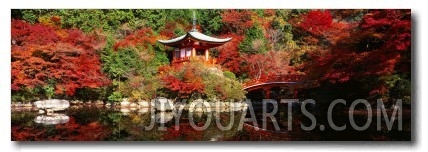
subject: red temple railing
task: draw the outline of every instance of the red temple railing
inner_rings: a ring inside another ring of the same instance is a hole
[[[197,56],[192,58],[202,61],[206,64],[216,64],[217,62],[216,58],[210,58],[207,60],[206,61],[205,56]],[[179,58],[173,58],[172,63],[175,64],[179,64],[185,62],[189,62],[191,59],[191,57],[181,57]]]

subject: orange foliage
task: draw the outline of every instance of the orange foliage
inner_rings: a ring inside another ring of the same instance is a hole
[[[149,46],[147,45],[153,44],[156,42],[156,38],[153,33],[152,29],[148,28],[144,28],[142,29],[137,31],[125,37],[125,39],[123,40],[118,41],[114,46],[115,51],[116,50],[119,48],[123,48],[131,46],[138,46],[136,45],[142,46],[146,48]]]
[[[231,31],[236,33],[239,34],[244,34],[246,30],[247,29],[253,26],[254,22],[252,19],[252,17],[255,13],[249,10],[226,10],[221,13],[222,18],[222,21]]]

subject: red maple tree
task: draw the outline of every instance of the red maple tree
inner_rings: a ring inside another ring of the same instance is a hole
[[[222,35],[222,37],[229,37],[233,38],[231,41],[219,47],[218,46],[219,54],[217,59],[218,63],[218,64],[222,65],[223,68],[225,68],[230,71],[236,73],[240,73],[240,66],[243,59],[241,57],[239,53],[239,49],[238,47],[241,42],[242,42],[243,38],[243,36],[235,34],[224,34],[226,35]]]
[[[410,67],[404,65],[410,65],[409,55],[411,40],[411,27],[410,10],[370,10],[363,18],[356,30],[347,30],[349,35],[338,39],[336,43],[332,44],[331,48],[309,54],[314,60],[310,63],[306,63],[313,75],[320,75],[322,80],[326,80],[332,82],[346,82],[350,80],[357,80],[369,76],[374,76],[379,77],[388,76],[396,72],[410,72]],[[381,84],[371,91],[371,93],[384,93],[386,90],[385,84]]]
[[[24,88],[31,88],[48,85],[49,83],[54,82],[55,92],[59,94],[73,95],[78,88],[95,88],[106,85],[109,81],[101,71],[101,65],[98,51],[103,43],[103,39],[99,37],[85,34],[79,30],[73,29],[68,30],[58,29],[56,30],[51,27],[43,25],[38,23],[33,25],[19,20],[12,20],[12,49],[11,47],[12,60],[11,64],[12,68],[12,90],[17,91]],[[66,33],[65,37],[57,33]]]
[[[203,93],[205,87],[202,81],[202,77],[196,74],[196,68],[191,66],[181,64],[179,65],[173,65],[172,67],[166,68],[160,68],[166,71],[167,72],[165,75],[161,76],[161,80],[163,81],[165,88],[177,93],[179,97],[190,96],[195,93]]]
[[[254,14],[255,13],[249,10],[226,10],[221,13],[222,18],[222,21],[230,31],[239,34],[244,34],[246,30],[247,29],[253,26],[254,22],[252,19],[252,17]]]
[[[128,35],[122,40],[118,41],[114,46],[115,51],[116,50],[119,48],[123,48],[131,46],[135,46],[140,45],[146,48],[149,47],[147,46],[153,44],[156,42],[156,38],[153,33],[153,30],[150,28],[145,28],[138,30]]]

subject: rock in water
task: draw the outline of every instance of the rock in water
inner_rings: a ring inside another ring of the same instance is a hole
[[[98,105],[103,105],[105,103],[102,101],[98,100],[93,104]]]
[[[168,99],[163,97],[160,97],[152,100],[154,100],[155,109],[159,111],[171,111],[175,109],[174,104],[171,100]]]
[[[189,110],[189,112],[211,112],[212,108],[211,110],[211,104],[208,102],[202,99],[197,99],[190,103]]]
[[[129,107],[134,107],[132,108],[138,107],[138,104],[134,103],[129,104]]]
[[[120,106],[123,107],[128,107],[131,103],[127,100],[129,99],[125,98],[121,101],[123,102],[120,102]]]
[[[129,108],[125,108],[123,107],[119,110],[125,115],[127,115],[130,111],[130,109]]]
[[[150,108],[146,108],[148,107],[144,108],[138,109],[138,113],[143,114],[149,112]]]
[[[172,112],[160,112],[155,114],[156,122],[159,123],[166,123],[172,120],[174,115]]]
[[[40,114],[44,114],[46,112],[43,110],[39,110],[38,114],[39,113]]]
[[[33,103],[38,109],[52,109],[54,111],[59,111],[67,109],[70,105],[70,104],[67,100],[51,99],[49,100],[37,101]]]
[[[150,103],[144,100],[140,100],[142,101],[138,102],[138,106],[141,107],[150,107]]]
[[[50,116],[54,114],[54,111],[51,109],[46,109],[46,115]]]
[[[75,104],[73,105],[79,104],[79,101],[78,100],[75,100],[71,101],[71,104]]]
[[[34,120],[35,123],[40,123],[46,125],[62,124],[68,122],[69,120],[69,116],[68,116],[64,114],[54,114],[50,116],[44,115],[37,116]]]

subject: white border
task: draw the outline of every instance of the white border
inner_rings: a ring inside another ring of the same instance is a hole
[[[0,116],[2,121],[0,129],[2,133],[1,137],[1,151],[41,151],[46,152],[53,151],[69,152],[82,151],[157,151],[161,150],[178,151],[198,151],[198,152],[226,150],[265,151],[282,151],[286,150],[311,151],[321,152],[324,151],[354,151],[358,152],[365,151],[424,151],[428,150],[423,138],[426,134],[428,110],[422,109],[427,106],[428,98],[427,93],[422,94],[422,88],[428,86],[428,69],[423,67],[428,64],[426,49],[422,43],[428,34],[425,29],[427,19],[425,15],[428,14],[421,1],[385,0],[278,0],[271,1],[261,0],[257,1],[241,0],[156,0],[151,1],[145,0],[36,0],[15,0],[1,6],[1,30],[0,40],[2,43],[0,52],[1,60],[0,72],[2,72],[0,82],[0,90],[2,99],[0,107],[3,113]],[[10,141],[10,49],[10,8],[411,8],[413,19],[418,31],[414,31],[415,39],[413,47],[417,49],[418,55],[414,57],[418,62],[418,67],[413,74],[418,74],[419,80],[411,80],[418,83],[414,89],[418,104],[413,110],[417,111],[414,121],[417,126],[412,132],[417,133],[416,138],[414,143],[410,145],[383,143],[364,145],[360,143],[347,143],[341,144],[337,143],[313,142],[306,143],[298,142],[286,143],[283,146],[281,143],[269,144],[269,142],[258,143],[250,142],[206,144],[193,143],[189,144],[184,142],[178,143],[141,143],[123,144],[119,145],[110,143],[75,143],[67,145],[55,146],[55,142],[50,144],[53,146],[19,145]]]
[[[244,1],[240,0],[217,0],[213,1],[207,0],[208,1],[200,0],[160,0],[156,1],[140,0],[89,0],[91,1],[83,0],[75,0],[71,1],[61,0],[16,0],[9,6],[12,8],[136,8],[141,9],[146,8],[411,8],[415,2],[404,2],[401,0],[348,0],[344,1],[342,0],[253,0],[255,1],[248,0]]]

